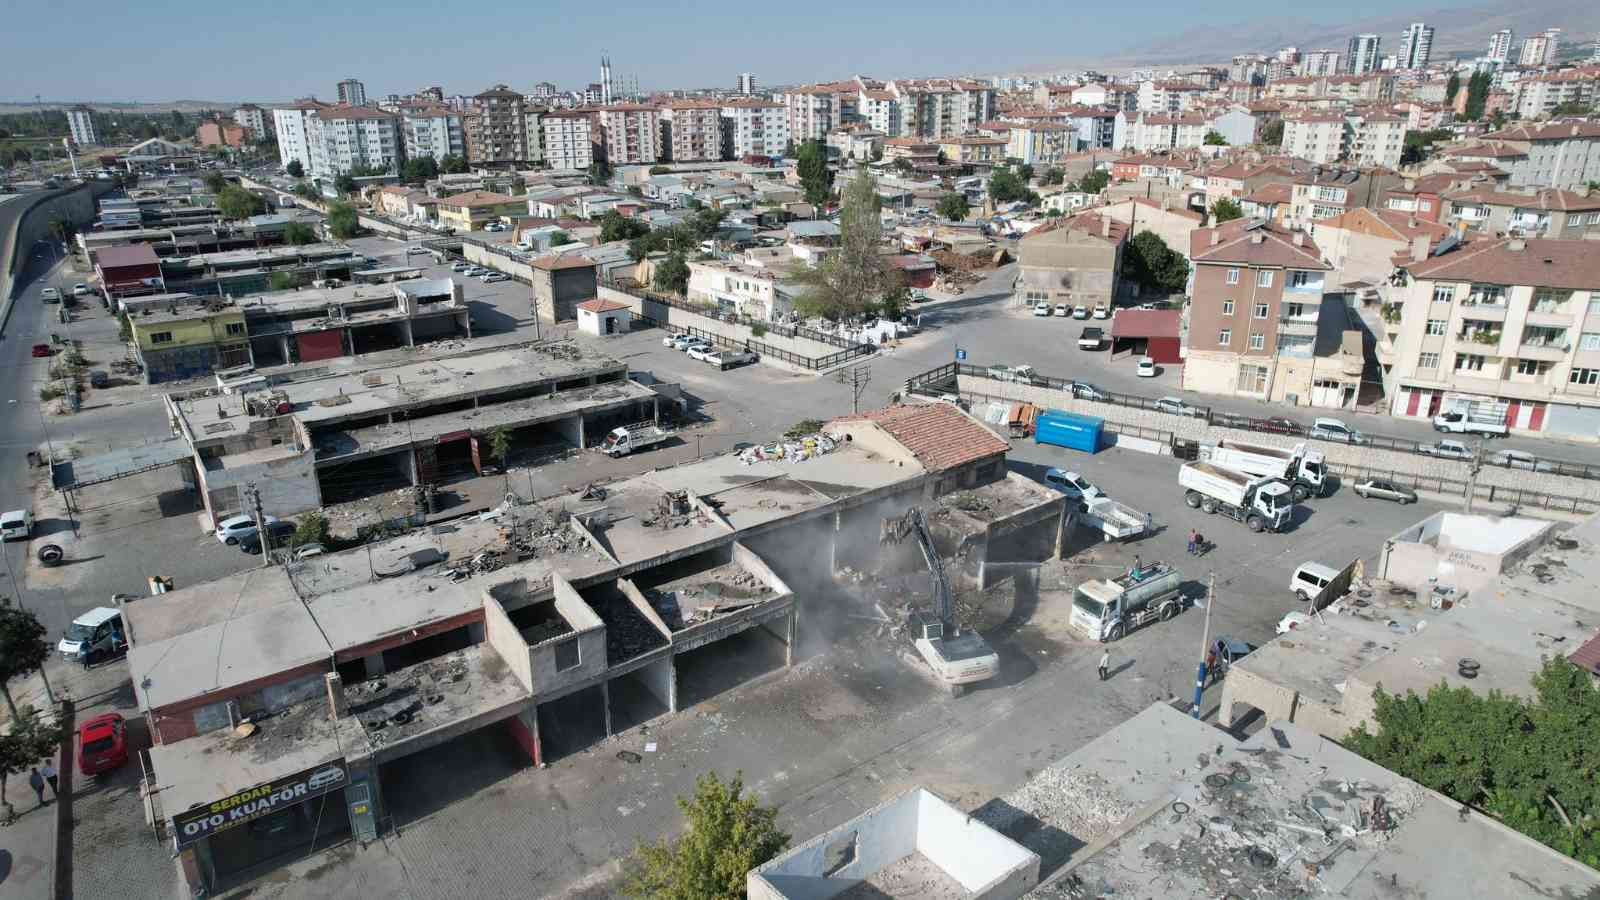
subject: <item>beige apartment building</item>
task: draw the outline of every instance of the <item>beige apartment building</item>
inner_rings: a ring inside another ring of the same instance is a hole
[[[468,157],[475,164],[487,165],[520,163],[529,160],[526,144],[525,100],[523,95],[501,84],[470,98],[471,106],[463,119]]]
[[[1304,233],[1276,225],[1241,219],[1193,232],[1190,255],[1193,266],[1188,346],[1182,385],[1187,390],[1341,409],[1355,404],[1361,385],[1362,359],[1359,337],[1342,302],[1330,299],[1324,310],[1325,278],[1330,269],[1316,244]],[[1353,348],[1346,333],[1356,335]]]
[[[716,102],[680,101],[665,107],[661,114],[661,150],[674,162],[716,161],[722,159],[721,107]]]
[[[653,164],[661,160],[661,111],[656,107],[640,104],[615,104],[598,109],[598,117],[603,131],[607,162],[614,166],[633,164]]]
[[[1130,234],[1128,225],[1094,212],[1085,212],[1071,218],[1058,218],[1028,232],[1018,244],[1019,267],[1014,300],[1029,306],[1042,302],[1092,308],[1098,305],[1111,306],[1116,295],[1122,255]]]
[[[585,170],[592,164],[594,159],[594,112],[582,109],[550,111],[542,115],[540,131],[543,141],[543,158],[549,168],[557,170]]]
[[[1397,292],[1398,327],[1390,332],[1393,350],[1391,415],[1429,418],[1443,408],[1474,401],[1496,411],[1513,430],[1590,439],[1600,436],[1600,255],[1593,241],[1526,239],[1484,239],[1465,242],[1443,252],[1404,264],[1407,281]]]

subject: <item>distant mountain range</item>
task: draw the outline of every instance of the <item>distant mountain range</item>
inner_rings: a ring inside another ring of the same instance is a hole
[[[174,110],[187,113],[194,113],[212,109],[230,111],[238,106],[236,102],[185,100],[141,102],[116,102],[85,100],[43,100],[42,105],[48,109],[58,109],[82,103],[103,112],[123,112],[143,114],[168,112]],[[38,101],[0,101],[0,115],[33,112],[37,112],[41,105]]]
[[[1344,50],[1351,36],[1363,33],[1380,34],[1382,53],[1398,53],[1402,33],[1409,23],[1423,21],[1435,28],[1433,54],[1436,59],[1457,51],[1482,53],[1490,35],[1504,28],[1513,28],[1517,40],[1554,26],[1563,29],[1563,47],[1584,42],[1592,45],[1600,31],[1600,3],[1588,0],[1520,0],[1465,7],[1434,9],[1415,7],[1410,11],[1339,23],[1279,19],[1199,26],[1135,48],[1108,62],[1106,67],[1224,61],[1239,53],[1270,53],[1284,47]]]

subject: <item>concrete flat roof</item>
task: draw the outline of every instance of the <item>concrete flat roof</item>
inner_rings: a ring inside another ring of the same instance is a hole
[[[279,314],[324,308],[330,305],[340,305],[360,301],[384,301],[398,304],[396,288],[403,287],[407,293],[418,296],[451,295],[453,290],[452,278],[420,279],[400,283],[357,284],[331,288],[312,288],[300,290],[276,291],[236,298],[235,305],[249,314]]]
[[[139,647],[149,646],[192,631],[258,612],[278,605],[299,603],[298,596],[283,568],[274,566],[265,568],[256,567],[210,582],[157,595],[137,598],[123,607],[123,615],[132,633],[133,643]]]
[[[173,257],[160,260],[163,267],[195,269],[304,258],[323,259],[355,256],[356,252],[346,245],[323,242],[303,245],[245,249],[196,254],[185,257]],[[104,253],[110,252],[118,248],[108,248]]]
[[[209,601],[229,611],[222,619],[147,645],[135,645],[128,654],[130,673],[143,708],[153,709],[223,691],[311,664],[329,661],[329,646],[307,608],[299,603],[276,603],[242,615],[235,614],[235,605],[242,604],[249,585],[240,585],[234,596],[210,594]]]
[[[555,394],[423,417],[411,420],[347,430],[328,429],[318,435],[318,463],[346,462],[352,458],[433,442],[440,436],[466,430],[481,431],[501,426],[512,428],[560,420],[584,411],[598,411],[650,400],[657,395],[650,389],[626,380],[561,391]]]
[[[380,763],[407,753],[406,742],[428,740],[431,736],[463,733],[462,722],[486,723],[522,708],[532,696],[489,643],[482,643],[404,668],[387,671],[381,681],[384,692],[377,692],[378,680],[345,687],[353,720],[360,722],[368,745]],[[395,722],[392,716],[403,708],[413,712],[408,722]]]
[[[1548,520],[1443,512],[1437,515],[1441,518],[1437,546],[1441,549],[1452,548],[1485,553],[1505,553],[1552,526]]]
[[[193,452],[183,440],[173,438],[155,443],[115,450],[94,456],[66,460],[52,463],[52,484],[55,489],[63,490],[87,486],[173,464],[191,458]]]
[[[1015,809],[1097,848],[1042,854],[1043,870],[1056,869],[1030,898],[1079,897],[1074,885],[1094,885],[1098,895],[1193,897],[1323,896],[1383,900],[1398,896],[1426,900],[1463,897],[1590,896],[1600,889],[1600,874],[1475,812],[1464,815],[1456,804],[1307,730],[1283,721],[1272,721],[1244,742],[1159,702],[1044,771],[1013,796]],[[1383,796],[1391,824],[1384,833],[1370,829],[1372,800]],[[1024,846],[1049,838],[1052,830],[1030,822]],[[1316,864],[1315,877],[1307,880],[1307,864]],[[1062,780],[1074,782],[1074,790],[1061,790]],[[1013,828],[1023,816],[1008,815]]]

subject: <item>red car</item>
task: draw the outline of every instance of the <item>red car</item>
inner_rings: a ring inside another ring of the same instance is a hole
[[[128,759],[125,719],[120,714],[112,712],[99,715],[84,722],[78,727],[77,740],[77,753],[80,771],[85,775],[94,775],[113,770],[125,764]]]
[[[33,344],[31,354],[33,358],[47,358],[51,356],[52,352],[49,344]]]

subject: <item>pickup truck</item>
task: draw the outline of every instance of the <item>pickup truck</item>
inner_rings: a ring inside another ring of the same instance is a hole
[[[1110,541],[1130,540],[1145,532],[1148,519],[1147,515],[1104,496],[1087,497],[1079,503],[1078,524],[1100,531]]]
[[[649,422],[643,422],[617,428],[610,431],[598,449],[614,459],[664,442],[673,436],[673,432]]]
[[[1432,423],[1435,430],[1441,433],[1470,434],[1475,433],[1490,437],[1506,437],[1509,431],[1505,421],[1505,414],[1503,410],[1474,404],[1467,407],[1448,410],[1433,417]]]
[[[705,358],[705,361],[724,370],[743,365],[752,364],[758,361],[757,355],[753,352],[736,350],[724,350],[716,352]]]
[[[1422,445],[1418,447],[1418,453],[1443,458],[1461,460],[1473,460],[1473,451],[1462,442],[1455,440],[1442,440],[1432,445]]]
[[[1079,349],[1088,350],[1097,350],[1101,349],[1104,337],[1103,328],[1092,326],[1087,326],[1082,329],[1078,342]]]

